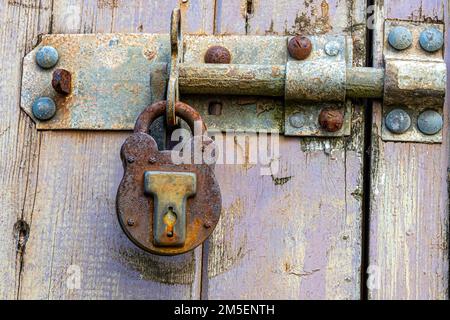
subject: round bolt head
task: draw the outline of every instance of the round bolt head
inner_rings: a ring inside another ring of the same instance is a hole
[[[59,59],[59,56],[57,51],[54,47],[50,46],[44,46],[38,50],[36,54],[36,62],[41,68],[48,69],[54,67],[57,63]]]
[[[388,41],[390,45],[394,48],[398,50],[404,50],[408,48],[412,45],[413,41],[413,36],[411,31],[405,27],[401,26],[397,26],[391,30],[388,37]]]
[[[336,56],[340,53],[341,49],[341,45],[338,42],[334,41],[329,41],[325,46],[325,51],[328,56]]]
[[[444,43],[444,37],[442,32],[434,27],[431,27],[426,29],[421,33],[419,42],[420,42],[421,47],[426,51],[431,53],[435,52],[439,50],[443,47]]]
[[[391,111],[390,111],[386,117],[385,120],[385,124],[388,130],[392,132],[392,133],[399,134],[405,133],[411,126],[411,119],[408,113],[405,111],[401,109],[395,109]]]
[[[55,103],[51,98],[47,97],[41,97],[37,99],[33,103],[32,107],[32,111],[33,115],[35,118],[43,121],[51,119],[55,114],[56,112],[56,107]]]
[[[204,58],[205,62],[206,63],[225,64],[229,64],[231,61],[231,54],[229,50],[224,47],[220,46],[211,46],[207,51]]]
[[[299,113],[292,114],[289,118],[289,122],[292,127],[297,128],[302,128],[305,124],[305,118],[303,114],[298,112]]]
[[[325,131],[330,132],[336,132],[342,129],[344,121],[344,117],[343,112],[329,108],[324,108],[321,112],[319,116],[319,123],[320,125]]]
[[[443,119],[441,115],[437,112],[433,110],[427,110],[420,114],[418,118],[418,129],[424,134],[429,135],[433,135],[438,133],[442,130],[443,124]]]
[[[290,55],[295,59],[299,60],[303,60],[307,59],[310,55],[312,51],[312,43],[310,39],[306,37],[297,35],[299,36],[294,37],[289,41],[288,46],[288,50]]]

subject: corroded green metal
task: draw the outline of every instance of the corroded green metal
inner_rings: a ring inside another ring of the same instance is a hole
[[[252,132],[278,130],[288,135],[301,136],[342,136],[350,134],[351,114],[346,101],[350,98],[382,98],[387,111],[399,105],[420,112],[429,107],[441,110],[445,96],[446,70],[441,51],[428,53],[416,41],[408,49],[400,51],[392,48],[387,39],[391,29],[400,26],[407,26],[417,40],[429,24],[416,25],[398,21],[388,21],[386,25],[385,68],[355,68],[352,64],[352,39],[341,35],[308,36],[312,48],[307,58],[300,60],[293,58],[288,52],[288,43],[291,38],[286,36],[224,36],[188,35],[173,42],[179,50],[176,66],[171,55],[170,35],[132,34],[71,35],[45,35],[40,45],[24,58],[22,93],[22,107],[35,121],[38,129],[130,130],[138,114],[147,106],[159,100],[174,100],[174,88],[179,86],[180,100],[188,102],[201,112],[208,127],[221,131],[236,130]],[[338,110],[345,116],[343,128],[335,132],[323,131],[317,118],[323,108]],[[44,96],[54,99],[56,106],[55,116],[49,120],[34,118],[32,111],[33,101]],[[36,62],[36,54],[43,46],[51,46],[57,50],[60,58],[55,66],[43,70]],[[52,74],[55,69],[65,69],[70,73],[72,86],[61,92],[52,88]],[[423,137],[418,131],[405,133],[401,136],[392,136],[384,130],[383,138],[396,141],[402,139],[434,142],[441,137]],[[207,54],[212,48],[221,48],[226,54],[226,64],[208,63]],[[169,73],[176,69],[175,82],[168,85]],[[211,105],[220,106],[221,113],[210,112]],[[431,25],[441,31],[442,26]]]
[[[48,96],[55,101],[57,108],[55,116],[47,121],[36,120],[37,129],[77,129],[100,130],[128,130],[133,128],[134,122],[141,111],[152,102],[165,99],[165,91],[167,75],[167,67],[170,57],[170,44],[168,35],[107,34],[87,35],[50,35],[44,36],[40,45],[28,54],[24,59],[21,107],[34,119],[31,108],[34,100],[41,96]],[[73,91],[68,95],[58,94],[52,87],[52,74],[55,68],[63,68],[72,73]],[[53,68],[43,69],[38,66],[35,61],[36,52],[45,45],[50,45],[57,49],[59,54],[59,61]]]
[[[441,143],[443,135],[441,130],[436,130],[432,136],[418,129],[421,115],[428,111],[432,111],[441,118],[444,113],[443,108],[445,99],[447,83],[447,71],[442,48],[428,53],[422,46],[419,40],[424,33],[431,28],[443,33],[443,25],[430,23],[412,23],[404,21],[388,20],[385,23],[385,38],[396,28],[407,28],[411,33],[414,40],[412,44],[408,49],[400,51],[395,49],[385,39],[384,50],[385,66],[384,79],[383,106],[382,139],[386,141],[420,142],[425,143]],[[405,132],[398,134],[389,130],[388,117],[393,111],[400,108],[410,116],[412,125]]]

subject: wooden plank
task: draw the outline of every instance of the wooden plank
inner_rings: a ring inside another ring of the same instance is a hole
[[[18,222],[23,218],[24,213],[33,207],[33,197],[37,172],[37,163],[39,144],[39,136],[35,130],[33,122],[20,110],[20,96],[21,64],[22,58],[32,47],[37,41],[39,34],[49,30],[51,14],[51,1],[1,1],[0,8],[0,23],[2,27],[0,31],[0,71],[2,75],[0,79],[0,103],[2,114],[0,118],[0,186],[2,193],[0,203],[0,208],[2,215],[0,222],[0,235],[2,242],[0,249],[0,268],[1,272],[0,287],[0,299],[14,299],[17,295],[17,291],[20,281],[20,273],[27,235],[25,228],[14,228],[19,226]]]
[[[248,165],[216,166],[216,172],[222,188],[224,210],[218,226],[209,244],[208,280],[203,283],[204,296],[213,299],[360,299],[360,291],[362,191],[363,141],[363,114],[360,107],[355,106],[352,137],[345,139],[316,139],[280,138],[280,171],[270,176],[261,176],[261,166]],[[355,53],[356,66],[365,60],[365,29],[365,1],[344,2],[340,1],[243,1],[218,1],[216,31],[224,34],[237,33],[262,34],[270,33],[285,34],[317,31],[322,32],[336,32],[351,30],[356,42]],[[313,16],[313,12],[322,12],[323,3],[327,3],[330,9],[325,20]],[[247,9],[242,3],[253,3],[253,8]],[[328,22],[331,28],[323,28]]]
[[[448,205],[447,182],[448,152],[448,137],[445,133],[443,145],[432,145],[412,143],[386,143],[381,140],[381,130],[382,112],[380,104],[373,104],[373,121],[371,195],[369,259],[370,277],[369,299],[448,299]],[[375,65],[382,66],[382,17],[403,19],[443,21],[444,12],[448,13],[448,8],[444,11],[444,4],[448,1],[422,1],[418,0],[410,1],[388,0],[390,1],[377,1],[376,12],[378,23],[375,30],[374,49]],[[447,102],[445,127],[444,132],[448,131],[448,104]],[[447,62],[449,58],[447,49]]]
[[[123,170],[119,155],[120,146],[130,133],[120,133],[56,132],[46,131],[40,133],[41,139],[39,158],[39,175],[32,209],[25,212],[26,219],[31,225],[30,235],[24,260],[19,297],[25,299],[195,299],[200,297],[201,260],[201,247],[192,253],[174,258],[152,256],[135,247],[126,237],[119,227],[115,211],[115,200],[116,192]],[[54,2],[52,32],[57,33],[118,32],[169,32],[170,12],[177,1],[125,1],[65,0]],[[212,33],[213,1],[205,0],[196,5],[182,8],[185,18],[196,22],[186,24],[189,32]],[[78,272],[81,278],[80,289],[70,289],[74,279]]]

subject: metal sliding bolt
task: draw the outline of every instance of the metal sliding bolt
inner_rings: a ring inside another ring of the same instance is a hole
[[[419,130],[424,134],[429,135],[433,135],[438,133],[442,130],[443,124],[443,120],[441,115],[437,112],[433,110],[427,110],[425,111],[419,115],[417,125]]]
[[[218,116],[222,114],[222,103],[217,101],[212,101],[214,102],[210,102],[208,108],[208,114],[210,115],[214,115]]]
[[[429,27],[422,32],[420,36],[420,40],[419,41],[422,48],[426,51],[431,53],[435,52],[439,50],[443,47],[444,43],[444,37],[442,32],[434,27]]]
[[[312,51],[312,44],[310,39],[306,37],[298,35],[294,37],[289,41],[288,45],[288,49],[290,56],[298,60],[303,60],[307,59],[310,55]]]
[[[391,30],[388,37],[388,41],[390,45],[394,48],[398,50],[404,50],[408,48],[412,45],[413,41],[413,36],[411,31],[405,27],[401,26],[397,26]]]
[[[59,56],[57,51],[54,47],[50,46],[44,46],[37,51],[36,56],[36,62],[41,68],[48,69],[54,67],[57,63],[59,59]]]
[[[32,106],[32,112],[34,117],[42,121],[48,120],[52,118],[55,114],[56,112],[56,105],[54,101],[50,98],[48,97],[38,97],[34,102]]]
[[[386,117],[385,120],[385,124],[388,130],[392,132],[392,133],[399,134],[405,133],[411,126],[411,119],[408,113],[405,111],[401,109],[395,109],[391,111],[390,111]]]
[[[229,51],[229,50],[224,47],[220,46],[211,46],[207,51],[204,58],[205,62],[205,63],[224,64],[229,64],[231,61],[231,55]]]

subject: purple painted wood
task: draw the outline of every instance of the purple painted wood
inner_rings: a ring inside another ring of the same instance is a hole
[[[216,171],[222,188],[224,212],[210,243],[207,296],[212,299],[259,299],[264,298],[283,299],[360,299],[361,235],[363,134],[363,117],[360,107],[355,107],[353,136],[348,139],[319,140],[315,139],[280,138],[280,170],[271,176],[261,176],[260,166],[245,164],[238,166],[217,166]],[[254,7],[248,8],[238,0],[218,1],[216,31],[225,34],[245,33],[250,34],[274,34],[338,32],[351,29],[350,25],[365,24],[365,1],[353,1],[353,7],[341,1],[297,1],[289,0],[277,1],[261,0],[251,1]],[[353,35],[357,43],[355,50],[355,61],[365,61],[364,50],[359,50],[365,43],[364,31],[354,29]],[[322,11],[326,2],[328,10]]]
[[[370,299],[448,299],[448,205],[447,182],[448,152],[448,135],[444,134],[443,145],[432,145],[408,143],[386,143],[381,140],[380,133],[382,117],[380,104],[374,104],[374,123],[372,157],[372,178],[369,246],[370,280],[372,284],[369,294]],[[406,1],[390,0],[378,5],[377,16],[402,19],[443,21],[444,9],[444,1],[418,1]],[[378,22],[374,46],[376,62],[381,63],[382,33],[382,25]],[[444,130],[448,131],[448,106],[445,111],[446,124]],[[447,62],[449,58],[447,49]]]
[[[12,291],[23,299],[198,299],[200,295],[201,263],[201,249],[175,258],[153,256],[140,250],[129,241],[119,227],[115,211],[115,201],[116,191],[123,171],[119,155],[120,146],[130,133],[90,132],[60,132],[45,131],[37,133],[37,138],[31,143],[41,147],[31,156],[39,159],[38,170],[32,172],[31,180],[36,179],[36,186],[30,191],[31,205],[24,210],[24,217],[31,227],[22,265],[18,264],[20,281],[20,287]],[[78,1],[55,1],[52,14],[54,20],[51,29],[56,33],[125,32],[169,32],[171,9],[179,2],[175,0],[123,1],[92,0]],[[182,5],[182,13],[185,18],[185,31],[193,33],[213,33],[214,1],[204,0]],[[71,289],[67,285],[67,281],[72,279],[79,270],[81,278],[80,287]],[[11,108],[11,112],[17,112],[18,108]],[[49,14],[47,22],[51,22]]]

